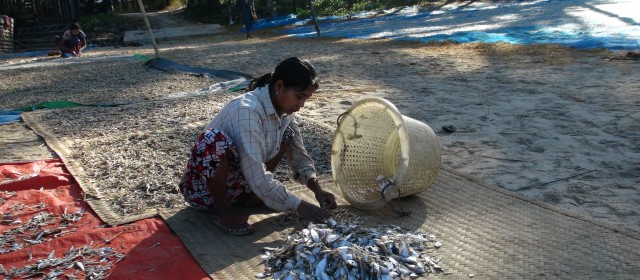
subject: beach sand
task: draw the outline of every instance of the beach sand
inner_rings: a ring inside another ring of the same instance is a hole
[[[247,41],[240,32],[180,41],[167,41],[160,44],[160,56],[185,65],[236,71],[254,75],[270,72],[277,63],[287,57],[298,56],[310,60],[319,72],[320,88],[299,114],[334,128],[338,117],[360,98],[372,96],[388,99],[404,115],[426,123],[437,133],[441,144],[443,166],[477,178],[490,185],[501,187],[591,219],[640,232],[640,93],[640,65],[638,61],[619,59],[625,55],[601,50],[576,50],[552,45],[468,44],[401,42],[386,40],[357,40],[333,38],[296,39],[260,31]],[[90,63],[90,59],[64,62],[52,66],[32,67],[53,58],[39,58],[34,61],[23,61],[24,69],[0,70],[0,109],[12,109],[41,102],[62,99],[88,104],[110,101],[106,93],[116,93],[119,102],[159,99],[176,92],[195,92],[218,81],[177,73],[148,72],[139,62],[139,69],[129,70],[126,84],[116,69],[106,68],[110,63]],[[153,56],[151,46],[138,48],[93,48],[85,53],[85,57],[143,54]],[[5,137],[1,137],[3,152],[0,161],[15,160],[25,151],[6,149]],[[69,68],[82,72],[82,79],[66,78],[60,83],[56,71],[65,71]],[[455,126],[456,132],[445,133],[443,126]],[[4,65],[20,65],[21,61],[14,59]]]

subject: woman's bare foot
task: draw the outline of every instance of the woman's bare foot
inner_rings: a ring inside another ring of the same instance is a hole
[[[251,234],[254,232],[253,228],[248,222],[248,216],[215,214],[214,219],[214,223],[227,233],[232,235],[243,236]]]

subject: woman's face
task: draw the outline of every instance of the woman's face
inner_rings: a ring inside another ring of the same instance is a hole
[[[308,98],[309,98],[314,94],[316,90],[316,86],[310,86],[302,91],[294,88],[285,88],[282,80],[278,80],[275,84],[274,88],[276,92],[275,99],[275,106],[277,110],[281,113],[291,114],[300,110],[304,105]]]
[[[76,36],[80,33],[80,29],[71,29],[70,32],[72,35]]]

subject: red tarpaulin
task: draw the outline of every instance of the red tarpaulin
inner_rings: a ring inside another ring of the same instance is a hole
[[[99,277],[108,275],[107,279],[210,279],[195,261],[179,239],[161,218],[149,218],[125,225],[110,227],[103,223],[84,200],[81,189],[59,159],[41,161],[5,164],[0,163],[0,204],[2,241],[0,241],[0,263],[5,271],[0,271],[0,275],[21,278],[30,276],[41,278],[45,274],[56,275],[62,280],[67,274],[81,280],[90,274]]]

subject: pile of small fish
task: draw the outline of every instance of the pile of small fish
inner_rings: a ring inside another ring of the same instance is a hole
[[[382,225],[372,228],[363,227],[356,222],[344,223],[329,218],[325,224],[315,224],[311,223],[305,228],[288,236],[287,245],[279,248],[265,248],[265,254],[261,256],[265,266],[265,271],[254,275],[258,278],[291,279],[391,279],[403,277],[416,277],[429,273],[444,272],[437,255],[434,251],[441,247],[441,243],[436,240],[435,236],[416,232],[410,232],[398,226],[388,225]]]
[[[45,211],[37,213],[26,222],[20,220],[15,213],[7,212],[3,213],[1,223],[5,225],[14,225],[16,226],[2,233],[0,240],[0,254],[6,253],[22,249],[30,246],[34,244],[38,244],[73,231],[76,229],[68,229],[73,223],[79,221],[82,217],[84,213],[83,208],[73,213],[67,213],[66,209],[58,218],[54,214]],[[30,207],[20,203],[13,206],[12,209],[26,210],[41,209],[45,207],[42,203]],[[58,227],[48,227],[58,222]]]
[[[117,253],[112,247],[92,248],[92,244],[78,248],[71,248],[59,258],[55,257],[55,251],[52,251],[45,259],[38,259],[35,263],[19,268],[12,267],[11,269],[7,270],[0,264],[0,275],[4,275],[7,279],[20,278],[31,278],[39,276],[43,279],[58,279],[59,276],[64,276],[69,279],[76,279],[76,277],[84,275],[83,279],[104,279],[108,276],[107,273],[113,263],[117,263],[124,258],[124,255]],[[68,271],[73,268],[75,271]]]
[[[0,216],[0,224],[11,227],[0,234],[0,255],[20,250],[29,250],[25,266],[18,268],[14,267],[6,268],[0,263],[0,274],[4,279],[25,278],[58,279],[63,276],[69,279],[104,279],[112,265],[121,260],[124,256],[118,253],[112,247],[100,247],[89,244],[79,248],[71,248],[60,257],[56,257],[56,252],[52,251],[45,258],[35,259],[29,246],[46,242],[60,237],[68,233],[77,231],[74,227],[84,217],[84,209],[81,208],[73,212],[66,209],[59,216],[46,210],[47,206],[43,202],[33,205],[26,205],[20,202],[9,206],[3,204],[17,195],[15,192],[0,192],[0,204],[4,209]],[[31,212],[36,212],[29,219],[23,221],[20,217],[28,216]]]
[[[279,226],[288,226],[295,225],[301,223],[304,219],[294,210],[288,210],[290,211],[286,211],[275,217],[272,223]]]

